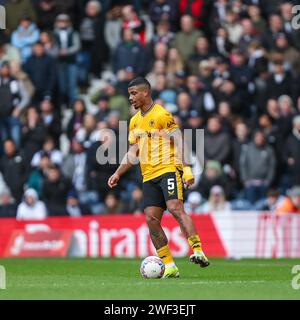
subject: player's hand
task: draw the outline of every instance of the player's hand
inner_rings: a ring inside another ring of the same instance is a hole
[[[194,178],[191,168],[192,167],[186,166],[185,166],[183,170],[183,176],[182,176],[184,184],[184,187],[187,189],[193,185],[195,181]]]
[[[116,173],[114,173],[108,180],[108,186],[111,188],[113,188],[118,185],[118,180],[119,182],[120,176]]]

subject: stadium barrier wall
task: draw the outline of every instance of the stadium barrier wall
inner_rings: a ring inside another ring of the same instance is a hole
[[[66,256],[89,257],[143,257],[156,253],[151,243],[146,222],[144,216],[124,215],[105,215],[74,218],[70,217],[53,217],[40,221],[18,221],[14,219],[0,219],[0,257],[54,256],[61,257]],[[284,257],[300,257],[300,216],[295,214],[284,216],[279,216],[266,212],[224,212],[208,214],[191,215],[200,234],[206,254],[211,257],[226,257],[230,258],[255,257],[265,258]],[[170,241],[170,246],[175,257],[186,256],[190,254],[190,249],[177,224],[173,217],[166,214],[163,218],[163,227]]]

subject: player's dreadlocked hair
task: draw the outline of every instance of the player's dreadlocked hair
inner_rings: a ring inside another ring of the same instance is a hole
[[[149,82],[146,78],[142,77],[138,77],[134,79],[129,83],[128,88],[135,86],[143,85],[147,87],[150,91],[151,90],[151,86]]]

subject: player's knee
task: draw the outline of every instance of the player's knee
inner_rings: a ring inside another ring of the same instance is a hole
[[[169,212],[177,219],[179,219],[184,212],[183,208],[182,203],[178,201],[174,201],[174,202],[169,203],[167,207],[168,207]]]
[[[160,225],[160,221],[155,217],[152,215],[146,215],[146,221],[148,226],[153,226]]]

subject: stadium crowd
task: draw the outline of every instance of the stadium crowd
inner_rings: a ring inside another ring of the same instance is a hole
[[[298,2],[291,0],[162,0],[144,1],[84,0],[0,0],[6,9],[7,27],[0,35],[0,216],[26,219],[60,215],[79,216],[89,214],[128,213],[142,214],[143,204],[140,175],[138,165],[126,175],[116,190],[110,191],[106,180],[115,171],[117,164],[99,164],[95,155],[100,145],[99,129],[111,128],[118,138],[120,120],[128,120],[133,113],[128,102],[127,83],[138,75],[144,76],[152,83],[154,99],[174,114],[175,119],[182,129],[205,129],[205,165],[203,174],[187,193],[186,211],[196,213],[227,210],[270,210],[280,212],[300,212],[300,30],[295,23],[292,8]]]

